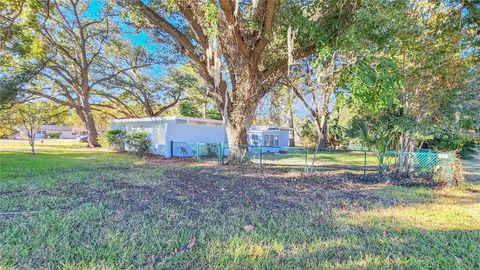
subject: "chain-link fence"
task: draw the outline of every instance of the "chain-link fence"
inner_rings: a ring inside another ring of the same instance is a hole
[[[402,152],[394,151],[389,151],[385,153],[385,158],[389,163],[385,165],[385,169],[392,171],[405,172],[418,176],[429,176],[437,178],[436,180],[440,182],[445,182],[449,184],[453,184],[453,174],[454,160],[455,158],[452,152],[444,153],[429,151]]]
[[[442,177],[441,181],[452,183],[453,179],[453,162],[454,158],[452,153],[441,153],[430,151],[421,151],[409,152],[389,151],[383,152],[375,151],[323,149],[319,150],[300,147],[277,147],[246,145],[231,145],[225,144],[171,142],[172,157],[190,157],[198,161],[217,160],[220,164],[224,164],[226,160],[234,158],[240,163],[247,162],[255,164],[263,168],[285,167],[300,168],[306,172],[321,171],[341,171],[366,175],[370,173],[387,172],[402,172],[417,176]]]
[[[170,156],[173,157],[194,158],[197,161],[212,159],[218,159],[219,163],[223,164],[223,159],[227,154],[223,152],[224,146],[220,143],[196,143],[180,142],[176,142],[172,141],[170,144]]]

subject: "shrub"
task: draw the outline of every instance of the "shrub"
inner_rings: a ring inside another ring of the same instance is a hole
[[[110,130],[105,133],[105,141],[110,148],[116,151],[123,151],[125,150],[126,136],[126,132],[122,130],[118,129],[112,129],[114,130]]]
[[[46,137],[50,139],[59,139],[61,135],[61,133],[59,132],[54,132],[52,133],[47,133],[47,136]]]
[[[143,131],[137,131],[127,134],[126,138],[126,142],[128,146],[128,151],[133,153],[138,156],[144,156],[148,154],[150,149],[150,140],[148,139],[147,132],[142,130]]]

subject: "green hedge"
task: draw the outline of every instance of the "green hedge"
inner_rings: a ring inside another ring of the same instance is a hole
[[[105,141],[109,147],[110,148],[116,151],[123,151],[125,150],[126,136],[126,132],[122,130],[118,129],[112,129],[114,130],[110,130],[105,133]]]
[[[150,149],[150,140],[149,140],[147,135],[147,131],[141,130],[143,131],[137,131],[127,134],[126,138],[126,142],[128,146],[128,151],[138,156],[144,156],[148,154]]]
[[[53,132],[51,133],[47,133],[46,136],[47,138],[52,139],[59,139],[61,135],[61,133],[59,132]]]

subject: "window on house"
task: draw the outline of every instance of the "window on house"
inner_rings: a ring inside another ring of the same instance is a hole
[[[223,126],[223,123],[212,122],[208,122],[207,125],[210,126]]]
[[[176,119],[176,124],[187,124],[187,120],[183,119]]]
[[[156,144],[165,144],[165,137],[166,125],[165,123],[161,123],[157,125],[154,125],[153,130],[153,143]]]
[[[277,147],[279,146],[279,142],[278,135],[273,135],[265,134],[264,137],[264,146]]]
[[[207,125],[207,122],[205,121],[194,120],[190,120],[189,119],[188,124],[193,125]]]
[[[131,128],[131,131],[134,132],[144,130],[144,125],[137,125],[139,126],[135,126]]]
[[[259,138],[258,134],[251,134],[250,137],[250,142],[251,144],[256,146],[259,145]]]

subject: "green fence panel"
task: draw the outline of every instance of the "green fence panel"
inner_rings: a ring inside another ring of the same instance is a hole
[[[440,175],[445,178],[447,178],[449,183],[453,182],[453,153],[441,153],[430,151],[403,152],[395,151],[391,151],[381,152],[377,151],[355,150],[321,149],[318,150],[301,147],[276,147],[249,145],[234,145],[223,143],[212,144],[202,143],[196,143],[188,145],[184,143],[173,144],[176,152],[181,152],[178,156],[193,156],[198,162],[212,157],[217,159],[218,163],[223,165],[225,162],[225,158],[235,152],[240,159],[240,163],[247,162],[255,164],[262,168],[269,167],[280,167],[285,166],[301,168],[306,172],[322,170],[323,171],[329,170],[351,172],[361,174],[365,177],[370,173],[390,171],[400,171],[404,170],[419,176],[427,176]]]

